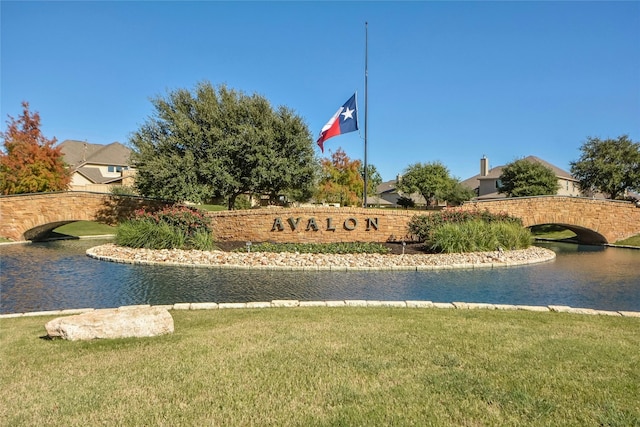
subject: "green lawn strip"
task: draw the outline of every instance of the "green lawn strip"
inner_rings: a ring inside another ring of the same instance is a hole
[[[573,426],[596,425],[640,425],[640,322],[634,318],[512,311],[368,308],[303,308],[248,310],[172,311],[176,333],[154,338],[73,342],[39,339],[50,316],[3,319],[0,324],[0,380],[3,390],[0,399],[0,425],[300,425],[554,425]]]
[[[548,224],[544,225],[541,225],[529,227],[534,238],[560,240],[572,238],[576,237],[575,233],[561,226],[553,224]]]
[[[55,233],[71,236],[105,235],[110,234],[115,234],[115,227],[110,226],[108,225],[90,221],[77,221],[75,222],[69,223],[59,227],[54,230]]]
[[[635,246],[636,246],[640,247],[640,235],[637,235],[614,243],[614,245]]]
[[[224,211],[228,210],[228,206],[209,204],[202,204],[200,205],[196,205],[197,208],[200,209],[207,211]]]

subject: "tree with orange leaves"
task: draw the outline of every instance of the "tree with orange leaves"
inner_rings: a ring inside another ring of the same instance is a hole
[[[54,147],[57,141],[55,137],[51,139],[45,138],[40,129],[40,117],[37,112],[31,113],[27,102],[22,102],[23,112],[21,116],[16,119],[9,115],[6,132],[0,132],[0,136],[4,142],[4,149],[0,154],[0,191],[3,195],[57,191],[67,190],[70,181],[70,173],[63,160],[63,156],[59,147]]]
[[[341,148],[338,148],[336,152],[331,155],[331,159],[325,158],[321,160],[321,175],[317,191],[315,196],[316,200],[332,203],[338,203],[342,206],[358,206],[362,204],[363,191],[364,187],[363,170],[362,164],[360,160],[351,160]],[[379,174],[373,165],[368,165],[369,181],[370,192],[381,180]]]

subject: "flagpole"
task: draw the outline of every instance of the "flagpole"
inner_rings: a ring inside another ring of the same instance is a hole
[[[367,206],[368,169],[367,160],[367,147],[368,125],[368,56],[368,22],[365,22],[365,92],[364,96],[365,110],[364,139],[364,184],[363,207],[366,208]]]

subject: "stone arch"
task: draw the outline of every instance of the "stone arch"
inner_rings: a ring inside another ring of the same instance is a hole
[[[144,207],[158,208],[172,203],[164,201],[130,196],[116,196],[108,194],[84,192],[57,192],[7,196],[0,197],[0,212],[2,216],[0,223],[0,236],[6,237],[16,241],[36,240],[50,230],[64,224],[82,220],[98,222],[113,225],[128,217],[137,209]]]
[[[23,236],[25,240],[33,241],[37,241],[41,240],[47,236],[50,232],[59,227],[69,223],[75,222],[80,220],[70,220],[68,221],[58,221],[40,225],[24,231]]]
[[[571,231],[576,234],[576,242],[584,244],[592,244],[599,245],[608,243],[605,237],[601,234],[593,230],[583,227],[571,224],[559,223],[546,223],[542,224],[532,224],[528,225],[528,228],[539,225],[558,225],[563,227]]]
[[[580,242],[590,244],[601,244],[612,243],[640,233],[640,209],[630,202],[562,196],[539,196],[528,197],[497,199],[465,203],[460,209],[467,210],[486,210],[493,213],[505,213],[522,219],[524,226],[529,227],[534,225],[553,224],[561,225],[573,231],[577,235]]]

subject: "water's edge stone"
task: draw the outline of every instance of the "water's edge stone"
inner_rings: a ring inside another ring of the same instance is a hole
[[[148,306],[136,306],[122,307],[115,309],[104,309],[94,310],[79,314],[55,318],[44,325],[49,338],[61,338],[72,341],[83,340],[140,337],[150,337],[174,332],[174,324],[172,316],[165,307],[153,307]]]

